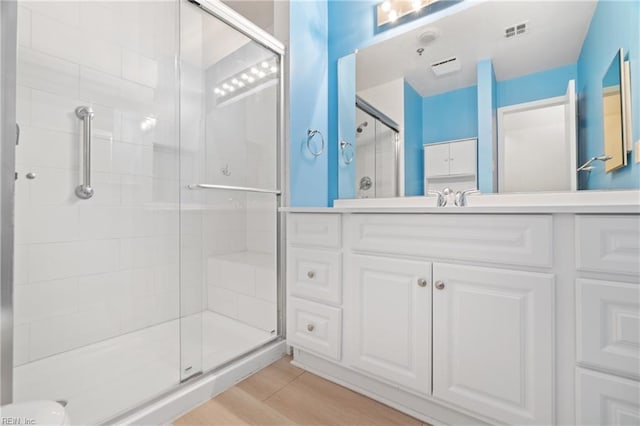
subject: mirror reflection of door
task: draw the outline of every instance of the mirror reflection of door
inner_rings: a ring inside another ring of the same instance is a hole
[[[569,82],[566,96],[552,98],[505,107],[498,110],[498,192],[564,191],[576,190],[576,156],[575,85],[573,80]]]

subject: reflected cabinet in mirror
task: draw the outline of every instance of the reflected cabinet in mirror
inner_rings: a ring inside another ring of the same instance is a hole
[[[632,149],[638,136],[640,110],[638,93],[630,89],[640,87],[639,72],[632,66],[640,54],[640,38],[637,19],[640,14],[640,2],[614,1],[526,1],[510,2],[492,0],[463,3],[388,29],[394,36],[388,37],[383,30],[355,52],[338,60],[338,175],[340,199],[427,195],[432,192],[474,190],[484,193],[499,192],[570,191],[581,189],[627,189],[640,187],[640,166],[633,162]]]

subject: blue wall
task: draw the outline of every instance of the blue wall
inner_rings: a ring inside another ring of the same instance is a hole
[[[327,152],[316,158],[306,148],[307,129],[318,129],[324,136],[327,147],[331,145],[328,135],[327,115],[329,107],[327,102],[328,82],[327,72],[328,68],[327,46],[328,38],[327,11],[327,2],[323,0],[317,1],[291,1],[290,6],[290,163],[290,205],[295,206],[327,206],[329,202],[329,190],[328,157]]]
[[[478,135],[478,107],[477,86],[471,86],[423,98],[423,142],[428,143],[475,137]]]
[[[602,89],[602,80],[611,62],[619,48],[623,48],[626,55],[631,62],[631,74],[633,124],[634,142],[640,138],[640,37],[639,29],[640,17],[640,4],[637,0],[629,1],[609,1],[605,0],[598,3],[583,45],[577,64],[580,120],[579,121],[579,162],[582,163],[590,157],[603,154],[604,148],[603,142]],[[605,173],[602,163],[595,163],[596,169],[588,176],[581,176],[581,186],[586,189],[640,188],[640,164],[635,163],[631,155],[628,166],[612,173]]]
[[[477,65],[478,113],[478,188],[481,192],[488,193],[497,191],[497,187],[495,167],[497,167],[496,160],[497,155],[496,148],[497,137],[496,132],[496,86],[497,86],[493,67],[491,59],[479,61]]]
[[[573,79],[577,80],[577,64],[571,64],[565,66],[527,75],[513,79],[497,82],[496,93],[497,108],[512,105],[565,95],[569,80]]]
[[[405,195],[423,195],[424,189],[423,182],[423,156],[422,151],[423,129],[423,99],[410,84],[405,81],[404,84],[404,154],[405,182]]]

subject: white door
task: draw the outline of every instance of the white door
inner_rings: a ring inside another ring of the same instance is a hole
[[[425,177],[441,176],[445,176],[450,173],[449,164],[449,143],[442,143],[440,144],[426,145],[424,148],[424,167]]]
[[[344,337],[345,361],[352,367],[421,394],[429,394],[431,386],[431,264],[427,262],[353,255],[347,261],[348,268],[345,290]]]
[[[475,175],[477,166],[476,153],[476,139],[467,140],[458,142],[453,142],[449,144],[449,169],[451,175]]]
[[[553,275],[547,274],[443,264],[433,264],[433,396],[502,422],[510,424],[552,424],[553,382]]]
[[[498,186],[499,192],[566,191],[576,189],[576,108],[575,83],[570,80],[566,95],[542,100],[503,107],[498,109]]]

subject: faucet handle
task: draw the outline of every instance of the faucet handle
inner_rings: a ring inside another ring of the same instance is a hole
[[[443,192],[435,190],[429,190],[425,193],[428,195],[436,195],[437,197],[437,207],[445,207],[447,203],[449,192],[447,192],[443,191]],[[447,190],[448,188],[444,189]]]
[[[466,205],[466,195],[469,194],[475,193],[479,193],[480,191],[475,188],[471,188],[473,189],[469,189],[461,191],[457,191],[455,195],[455,205],[459,207],[467,206]]]

